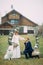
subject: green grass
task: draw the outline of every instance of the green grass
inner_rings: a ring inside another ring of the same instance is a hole
[[[8,60],[4,60],[3,58],[6,52],[8,45],[8,36],[3,36],[5,35],[1,36],[0,37],[0,65],[43,65],[43,58],[37,59],[39,58],[34,59],[36,58],[30,59],[27,60],[27,58],[26,60],[23,54],[20,59],[16,59]],[[40,42],[39,45],[39,49],[41,54],[43,54],[43,39],[40,35],[39,42]],[[35,43],[35,37],[33,35],[29,35],[27,36],[29,37],[31,42],[32,42],[32,46],[34,47]],[[23,45],[24,41],[20,41],[20,46],[22,51],[24,48],[24,43]],[[28,35],[21,35],[25,38],[28,37],[26,36]]]

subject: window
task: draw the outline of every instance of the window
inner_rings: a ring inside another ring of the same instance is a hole
[[[30,34],[34,34],[34,30],[28,30],[29,35]]]
[[[10,23],[13,24],[18,24],[19,20],[11,20]]]
[[[13,14],[11,14],[15,16],[17,14],[15,13]]]

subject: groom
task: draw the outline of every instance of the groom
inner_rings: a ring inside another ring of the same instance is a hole
[[[25,48],[24,50],[25,58],[28,59],[28,55],[31,59],[32,57],[32,55],[33,49],[30,41],[28,37],[25,43],[24,42]]]

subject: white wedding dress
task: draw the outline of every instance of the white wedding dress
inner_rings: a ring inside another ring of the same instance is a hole
[[[26,40],[19,35],[15,35],[14,33],[12,40],[12,44],[16,43],[17,45],[18,43],[18,46],[14,48],[13,53],[12,59],[13,58],[20,58],[21,57],[20,50],[20,45],[19,40]]]
[[[18,35],[16,35],[14,34],[12,38],[12,45],[9,45],[9,46],[6,53],[4,57],[4,59],[9,59],[12,58],[10,59],[15,58],[20,58],[21,56],[20,51],[20,47],[19,40],[25,40],[25,39]],[[14,48],[13,47],[13,46],[15,43],[19,45],[18,46]]]
[[[9,46],[4,57],[4,59],[6,59],[10,60],[10,57],[12,60],[13,52],[13,45],[9,45]]]

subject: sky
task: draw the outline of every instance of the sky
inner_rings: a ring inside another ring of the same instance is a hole
[[[40,25],[43,23],[43,0],[0,0],[0,17],[4,16],[5,14],[12,10],[11,6],[13,3],[13,9],[14,9],[29,19],[34,22]]]

